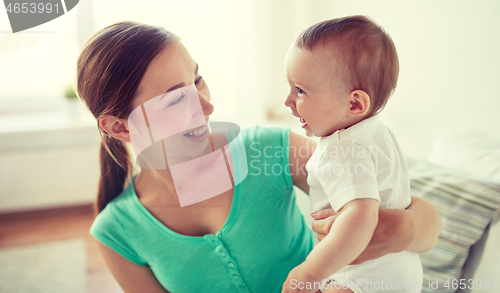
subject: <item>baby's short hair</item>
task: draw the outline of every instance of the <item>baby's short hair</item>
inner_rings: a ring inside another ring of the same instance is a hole
[[[312,51],[319,46],[335,49],[336,59],[341,67],[341,77],[350,91],[357,90],[363,90],[370,96],[372,109],[368,112],[370,116],[381,111],[396,88],[399,71],[399,63],[396,48],[390,36],[380,27],[367,17],[363,16],[353,16],[349,17],[338,18],[317,23],[300,34],[296,41],[296,47]]]

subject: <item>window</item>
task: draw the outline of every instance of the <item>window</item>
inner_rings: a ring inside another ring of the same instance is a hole
[[[78,39],[77,10],[73,9],[59,18],[31,29],[13,34],[7,17],[0,22],[0,46],[0,63],[2,67],[0,74],[0,102],[6,100],[59,98],[63,96],[64,90],[67,86],[73,86],[75,79],[75,65],[79,52]]]

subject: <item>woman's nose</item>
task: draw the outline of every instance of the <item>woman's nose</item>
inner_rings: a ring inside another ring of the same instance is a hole
[[[200,103],[206,120],[208,120],[208,116],[212,114],[214,110],[214,106],[206,99],[200,94],[198,94],[199,96]]]

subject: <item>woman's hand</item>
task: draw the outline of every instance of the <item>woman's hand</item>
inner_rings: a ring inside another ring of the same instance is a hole
[[[380,209],[379,214],[379,222],[367,247],[350,265],[360,264],[368,260],[375,259],[387,254],[403,251],[409,246],[412,239],[411,235],[412,227],[412,223],[398,213],[391,213],[397,211],[401,212],[401,210],[392,210]],[[314,232],[318,233],[318,239],[321,241],[328,233],[332,224],[340,213],[336,213],[331,209],[310,213],[315,220],[312,224],[312,228]]]
[[[383,209],[379,209],[379,221],[372,238],[367,248],[350,264],[360,264],[368,260],[375,259],[390,253],[394,253],[406,250],[418,253],[423,253],[433,248],[441,230],[441,219],[437,211],[434,206],[425,200],[417,197],[412,197],[412,204],[407,210]],[[312,224],[313,231],[317,233],[320,241],[328,234],[332,225],[339,213],[336,213],[331,209],[313,212],[310,215],[315,219]]]

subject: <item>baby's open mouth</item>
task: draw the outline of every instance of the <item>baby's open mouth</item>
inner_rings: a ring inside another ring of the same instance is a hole
[[[305,128],[307,125],[307,123],[304,118],[300,117],[299,116],[299,121],[301,125],[302,128]]]
[[[189,132],[184,134],[184,136],[189,137],[197,137],[201,136],[206,132],[208,128],[207,125],[206,125],[196,128]]]

